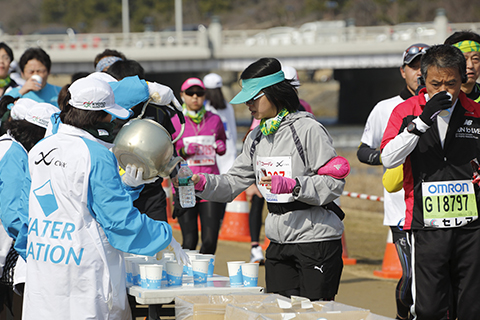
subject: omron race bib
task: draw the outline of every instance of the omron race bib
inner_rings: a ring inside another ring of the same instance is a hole
[[[426,227],[444,228],[459,227],[463,226],[479,218],[478,217],[476,198],[474,191],[474,186],[470,180],[456,180],[454,181],[428,182],[422,183],[423,209],[424,223]]]

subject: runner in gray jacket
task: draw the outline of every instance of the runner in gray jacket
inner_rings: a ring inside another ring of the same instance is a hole
[[[344,227],[340,217],[324,206],[331,208],[333,201],[341,195],[345,183],[344,176],[330,175],[319,172],[338,158],[332,144],[332,139],[324,127],[309,113],[297,111],[299,103],[296,91],[285,78],[278,60],[271,58],[263,58],[249,66],[241,75],[243,89],[231,102],[236,104],[245,102],[255,119],[262,119],[261,124],[250,133],[244,143],[243,150],[227,174],[219,175],[202,174],[192,176],[199,197],[213,201],[229,202],[253,183],[257,184],[268,204],[269,212],[265,222],[265,233],[271,242],[266,252],[266,278],[267,292],[279,293],[286,296],[299,295],[315,300],[332,300],[337,292],[343,266],[341,238]],[[343,170],[349,164],[341,161],[336,163],[334,171]]]

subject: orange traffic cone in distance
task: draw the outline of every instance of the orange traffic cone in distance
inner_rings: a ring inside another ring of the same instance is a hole
[[[348,254],[347,245],[346,247],[345,231],[342,235],[341,242],[342,240],[342,257],[344,265],[355,265],[357,262],[357,260],[353,258],[349,258]]]
[[[379,277],[391,279],[400,279],[403,273],[400,261],[397,252],[395,244],[393,243],[393,239],[392,234],[390,229],[387,238],[387,242],[382,265],[382,270],[375,270],[374,275]]]
[[[219,236],[219,239],[224,240],[234,241],[241,242],[251,242],[249,224],[249,204],[247,201],[245,192],[240,193],[234,200],[226,205],[226,209]]]

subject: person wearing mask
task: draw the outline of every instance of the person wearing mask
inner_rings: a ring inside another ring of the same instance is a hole
[[[232,99],[231,104],[245,103],[254,118],[260,120],[260,124],[247,137],[243,146],[243,150],[227,174],[194,174],[192,178],[199,197],[203,199],[226,202],[230,201],[255,182],[267,202],[269,212],[265,222],[265,233],[271,242],[266,251],[265,269],[266,273],[266,290],[270,293],[278,293],[288,297],[293,295],[306,297],[312,300],[333,300],[337,292],[343,267],[341,238],[344,228],[340,212],[331,210],[334,200],[342,194],[348,165],[341,157],[337,157],[331,138],[325,128],[307,112],[297,112],[300,105],[295,87],[285,77],[279,61],[274,58],[262,58],[248,66],[241,74],[242,90]],[[340,175],[324,174],[323,169],[333,162],[337,165]]]
[[[185,159],[193,173],[208,173],[219,174],[216,158],[216,154],[223,155],[226,151],[226,136],[222,121],[220,117],[206,110],[204,106],[205,92],[205,86],[199,78],[189,78],[182,85],[180,94],[183,101],[183,111],[185,118],[185,130],[181,138],[175,144],[175,148],[180,156]],[[224,203],[197,199],[196,205],[192,208],[180,208],[177,191],[174,198],[175,206],[173,216],[178,217],[183,239],[182,247],[186,249],[196,249],[198,242],[198,217],[200,217],[201,227],[201,244],[200,253],[209,254],[214,254],[217,246],[220,223],[224,209]],[[180,132],[180,123],[177,115],[172,120],[176,132],[171,136],[174,140]]]
[[[461,50],[451,45],[436,45],[430,47],[421,58],[421,73],[426,86],[415,96],[398,105],[392,112],[383,136],[381,146],[382,163],[387,168],[394,168],[403,163],[403,186],[405,193],[406,214],[403,229],[407,230],[412,252],[412,284],[413,304],[410,310],[414,319],[444,319],[450,309],[456,310],[458,319],[477,319],[480,309],[475,299],[480,295],[480,285],[478,279],[480,264],[477,254],[480,249],[480,224],[478,218],[480,190],[476,185],[478,178],[472,184],[472,177],[478,177],[477,170],[472,169],[471,161],[479,157],[480,107],[461,90],[462,84],[468,81],[465,57]]]
[[[19,61],[19,65],[21,70],[22,78],[26,80],[25,84],[21,87],[14,88],[5,94],[15,97],[29,98],[38,102],[44,102],[52,104],[58,107],[57,100],[61,87],[53,85],[48,83],[48,78],[50,74],[51,66],[51,61],[49,56],[42,48],[28,48],[22,55]]]
[[[188,262],[188,258],[173,237],[171,227],[163,221],[156,221],[141,213],[132,204],[145,183],[152,182],[154,178],[146,181],[142,178],[143,170],[129,164],[121,178],[118,171],[118,163],[113,153],[101,144],[102,136],[93,136],[90,129],[99,128],[110,122],[113,116],[123,119],[130,117],[130,111],[117,104],[111,87],[106,81],[88,77],[77,80],[68,89],[70,96],[68,102],[61,111],[58,131],[39,142],[30,150],[28,159],[30,184],[28,216],[23,218],[23,224],[14,247],[27,262],[23,312],[23,319],[130,319],[131,315],[127,300],[123,252],[152,256],[171,244],[180,264]]]
[[[418,79],[421,75],[420,67],[422,55],[428,50],[429,46],[422,43],[418,43],[410,46],[403,52],[402,65],[400,68],[400,73],[405,82],[405,86],[399,94],[391,98],[380,101],[375,106],[368,117],[357,153],[357,157],[360,162],[370,165],[382,165],[379,149],[385,128],[386,128],[390,115],[396,106],[414,95],[419,85]],[[412,302],[412,297],[411,292],[410,249],[406,239],[406,233],[402,227],[404,223],[405,215],[405,205],[404,192],[402,188],[398,188],[397,192],[389,192],[384,187],[384,225],[389,227],[392,235],[393,241],[396,245],[398,255],[401,262],[402,270],[402,276],[399,280],[395,293],[398,319],[407,319],[409,316],[409,309]],[[401,173],[401,167],[400,171],[391,169],[384,177],[392,176],[391,173]]]
[[[480,85],[476,82],[480,76],[480,35],[471,31],[457,31],[451,35],[445,40],[444,44],[452,45],[460,49],[464,55],[467,65],[467,76],[468,78],[466,82],[462,84],[461,89],[468,97],[478,103],[480,102]]]

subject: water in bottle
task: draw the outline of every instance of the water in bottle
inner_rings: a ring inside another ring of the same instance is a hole
[[[193,174],[191,170],[185,162],[181,162],[181,167],[177,175],[178,179],[179,201],[182,208],[189,208],[194,207],[196,203],[195,194],[194,184],[191,179]]]

